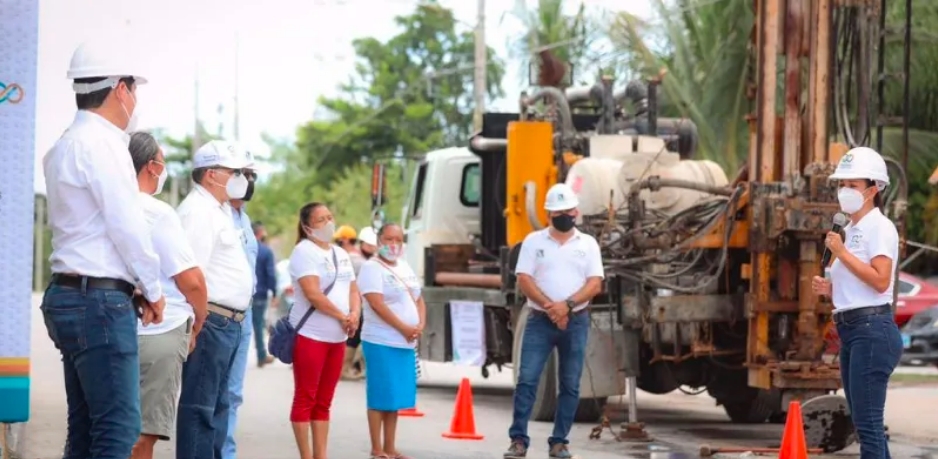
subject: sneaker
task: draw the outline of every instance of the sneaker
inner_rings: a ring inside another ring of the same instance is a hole
[[[526,448],[522,442],[515,440],[511,444],[507,451],[503,454],[503,459],[522,459],[526,458]]]
[[[553,445],[550,449],[549,458],[554,459],[569,459],[573,458],[572,454],[570,453],[566,444],[558,443]]]

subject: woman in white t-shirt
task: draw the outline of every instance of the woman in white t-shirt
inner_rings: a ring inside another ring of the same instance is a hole
[[[401,258],[403,251],[403,232],[400,226],[392,223],[384,225],[378,232],[378,247],[377,256],[372,258],[363,265],[359,274],[360,289],[366,301],[361,337],[367,375],[366,384],[366,404],[373,459],[407,459],[396,449],[395,434],[399,410],[416,407],[416,391],[415,344],[423,330],[425,322],[425,305],[421,297],[421,284],[411,267]],[[382,431],[385,435],[382,441]]]
[[[295,294],[295,302],[289,317],[298,334],[294,349],[293,366],[295,389],[290,418],[301,459],[326,458],[330,408],[340,376],[348,337],[353,335],[359,323],[361,301],[351,260],[347,252],[331,243],[335,227],[333,215],[324,204],[314,202],[304,205],[300,211],[297,242],[289,260],[289,271]],[[312,444],[310,444],[310,430],[312,430]],[[312,304],[313,312],[307,315]]]
[[[898,233],[895,226],[881,211],[883,190],[890,183],[885,162],[876,151],[864,146],[847,151],[830,178],[840,182],[838,197],[842,211],[850,215],[850,223],[844,228],[845,238],[835,232],[828,233],[825,243],[835,260],[831,265],[829,280],[816,275],[812,280],[815,294],[831,296],[834,307],[833,318],[841,341],[840,366],[843,386],[861,447],[861,459],[890,459],[884,428],[884,411],[888,381],[901,356],[902,342],[892,309],[899,245]]]

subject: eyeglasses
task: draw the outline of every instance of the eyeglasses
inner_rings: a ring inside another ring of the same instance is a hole
[[[239,176],[243,175],[243,174],[242,170],[238,169],[233,169],[221,167],[213,167],[212,169],[214,170],[227,172],[230,175],[237,176],[235,177]]]

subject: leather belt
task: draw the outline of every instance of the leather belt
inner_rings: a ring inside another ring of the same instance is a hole
[[[68,288],[82,289],[118,290],[132,297],[135,290],[135,286],[129,282],[120,279],[106,278],[100,278],[71,274],[54,273],[51,279],[52,284]]]
[[[862,317],[874,315],[892,315],[892,309],[890,304],[885,304],[883,305],[873,306],[851,309],[841,312],[834,312],[833,317],[834,324],[840,324],[854,320]]]
[[[246,311],[241,311],[231,308],[214,303],[208,302],[208,312],[230,319],[238,324],[243,321],[246,315]]]

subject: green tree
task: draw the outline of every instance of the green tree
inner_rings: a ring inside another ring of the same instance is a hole
[[[418,6],[412,14],[394,18],[402,32],[385,42],[372,38],[356,39],[353,44],[358,60],[354,75],[340,89],[341,95],[334,98],[320,98],[319,103],[329,115],[322,120],[316,120],[299,127],[297,135],[298,167],[315,169],[324,185],[338,177],[344,169],[377,157],[387,156],[399,150],[416,155],[443,146],[465,142],[470,135],[472,120],[472,70],[474,42],[471,32],[457,32],[455,19],[451,11],[432,1]],[[489,48],[488,87],[489,97],[502,96],[500,82],[504,74],[501,63]]]
[[[564,7],[568,3],[564,0],[539,0],[536,7],[529,7],[525,0],[516,0],[512,13],[523,25],[523,30],[512,42],[510,49],[511,57],[517,60],[521,67],[522,83],[527,84],[532,61],[536,59],[539,50],[550,48],[554,56],[563,62],[571,64],[576,75],[585,76],[581,71],[593,63],[590,54],[591,47],[599,36],[600,29],[597,22],[586,13],[585,4],[580,1],[574,14],[565,14]],[[586,81],[587,85],[595,81]]]

